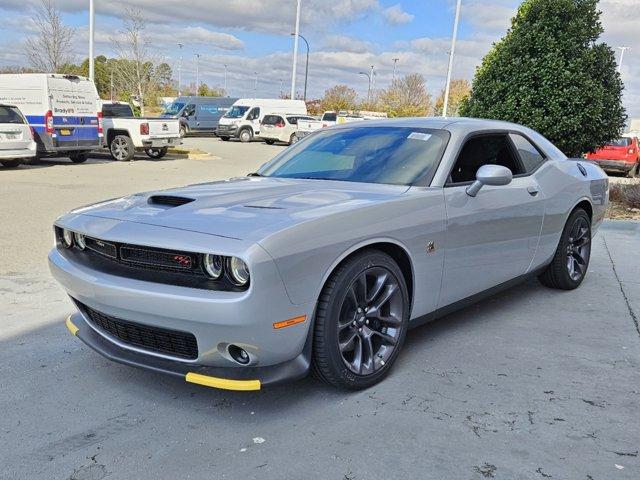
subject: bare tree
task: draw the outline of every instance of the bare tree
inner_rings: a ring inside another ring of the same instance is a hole
[[[26,55],[31,66],[36,70],[49,73],[57,73],[63,65],[72,62],[72,43],[75,33],[74,29],[65,25],[62,21],[60,12],[53,4],[52,0],[41,0],[41,4],[35,11],[32,18],[36,32],[26,40]]]
[[[157,88],[157,81],[152,60],[149,53],[149,43],[144,34],[146,23],[141,9],[128,7],[125,11],[125,16],[123,20],[123,30],[116,36],[112,38],[115,49],[121,61],[117,64],[117,69],[113,72],[125,89],[129,91],[131,95],[135,97],[140,104],[141,113],[144,117],[144,104],[149,93]]]

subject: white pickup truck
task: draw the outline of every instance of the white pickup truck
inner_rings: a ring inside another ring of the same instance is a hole
[[[112,158],[119,161],[128,161],[132,160],[136,151],[144,151],[150,158],[157,159],[161,158],[166,154],[169,147],[179,145],[183,142],[180,137],[178,119],[158,118],[136,118],[129,104],[112,102],[113,103],[102,102],[102,121],[104,136],[104,146],[109,149]]]

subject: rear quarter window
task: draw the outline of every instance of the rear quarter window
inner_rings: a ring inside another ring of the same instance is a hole
[[[15,124],[22,124],[26,123],[23,117],[17,108],[13,107],[5,106],[0,106],[0,124],[4,123]]]
[[[537,169],[545,160],[546,158],[537,147],[532,144],[531,142],[521,135],[511,133],[510,137],[517,151],[526,173],[530,173]]]
[[[277,115],[266,115],[263,119],[262,123],[266,125],[275,125],[283,121],[282,117],[281,117]]]

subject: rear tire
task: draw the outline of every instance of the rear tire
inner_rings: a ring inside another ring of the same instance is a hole
[[[164,157],[167,153],[168,151],[168,147],[163,147],[161,148],[150,148],[145,150],[145,152],[149,158],[156,159],[160,159]]]
[[[388,374],[402,347],[406,334],[409,317],[409,295],[402,271],[391,257],[377,250],[366,250],[348,259],[334,272],[326,283],[318,301],[315,317],[313,345],[312,369],[320,379],[338,388],[354,390],[367,388],[379,382]]]
[[[229,141],[230,139],[230,137],[228,136],[220,136],[219,138],[223,141]]]
[[[253,137],[253,133],[251,129],[247,128],[244,129],[239,132],[239,138],[242,143],[248,143],[252,141]]]
[[[184,125],[180,125],[179,130],[179,134],[181,138],[185,138],[188,134],[189,133],[187,127]]]
[[[295,144],[298,140],[298,135],[297,137],[296,133],[293,133],[290,138],[289,143],[289,145],[291,145]]]
[[[538,278],[543,285],[554,289],[569,290],[577,288],[583,281],[588,269],[591,249],[591,221],[589,216],[581,207],[572,212],[564,227],[557,249],[552,261]]]
[[[74,163],[80,164],[78,163],[84,163],[87,159],[87,154],[85,153],[75,153],[73,154],[69,154],[69,159]]]
[[[628,177],[633,178],[640,178],[640,163],[639,161],[628,173]]]
[[[131,138],[125,135],[118,135],[113,138],[109,146],[110,153],[113,159],[119,161],[130,161],[134,158],[135,152],[135,148],[131,139]]]
[[[4,160],[0,162],[4,168],[15,168],[22,164],[22,160],[15,159],[13,160]]]

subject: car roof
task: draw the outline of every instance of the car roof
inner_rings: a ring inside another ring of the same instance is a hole
[[[0,106],[5,107],[19,108],[17,106],[13,104],[1,103],[0,102]]]

